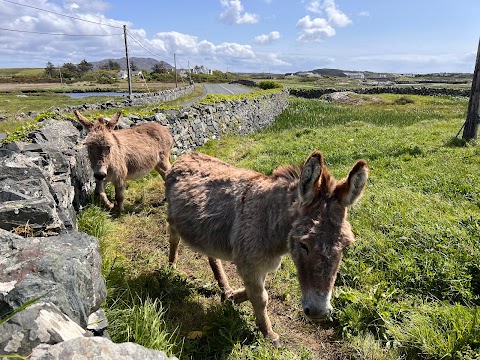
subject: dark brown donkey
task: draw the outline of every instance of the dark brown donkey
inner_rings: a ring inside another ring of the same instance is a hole
[[[176,161],[166,177],[166,196],[168,203],[167,217],[170,230],[170,263],[175,264],[177,260],[178,246],[180,237],[194,250],[207,255],[216,279],[227,297],[233,298],[235,302],[250,300],[253,306],[258,327],[264,335],[279,346],[279,336],[273,331],[267,312],[268,296],[264,286],[266,274],[279,268],[282,254],[290,252],[296,267],[302,292],[301,302],[305,315],[314,321],[325,319],[333,311],[330,301],[334,284],[341,260],[343,249],[354,241],[354,235],[346,218],[347,208],[358,199],[368,178],[368,167],[364,160],[357,161],[346,179],[336,181],[325,166],[320,152],[313,152],[301,167],[280,167],[270,176],[232,166],[212,157],[195,153],[184,155]],[[246,288],[231,290],[220,259],[233,261]]]
[[[76,110],[74,112],[78,120],[87,128],[88,135],[85,142],[96,182],[96,192],[110,210],[115,206],[109,201],[105,192],[105,182],[111,182],[115,188],[115,197],[118,212],[123,211],[124,193],[127,179],[141,178],[155,168],[165,180],[165,174],[171,167],[169,160],[170,153],[173,143],[172,136],[167,128],[157,123],[148,123],[121,130],[113,130],[122,112],[118,112],[107,122],[104,117],[98,117],[95,122],[91,122]]]

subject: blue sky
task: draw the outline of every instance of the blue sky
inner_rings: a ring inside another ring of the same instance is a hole
[[[171,0],[167,1],[41,0],[0,0],[0,67],[44,67],[48,60],[58,66],[68,62],[78,63],[83,59],[90,61],[123,57],[125,53],[122,26],[127,25],[128,32],[129,55],[133,57],[150,57],[166,61],[173,65],[173,54],[176,53],[178,67],[201,65],[217,70],[237,72],[272,72],[281,73],[324,68],[337,68],[347,70],[404,73],[451,72],[473,72],[480,33],[480,0],[447,1],[441,0],[410,0],[396,1],[382,0]]]

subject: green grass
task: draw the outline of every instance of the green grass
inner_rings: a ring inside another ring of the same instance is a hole
[[[42,68],[1,68],[0,71],[0,77],[22,76],[40,76],[44,74],[44,69]]]
[[[290,105],[269,129],[244,137],[229,137],[207,143],[200,151],[216,156],[230,163],[269,174],[279,165],[302,162],[312,150],[322,150],[327,165],[336,178],[344,178],[357,158],[364,158],[370,166],[370,176],[363,197],[348,213],[357,240],[345,252],[332,301],[336,311],[333,322],[324,324],[323,329],[302,320],[300,305],[300,292],[290,256],[285,257],[281,267],[267,282],[271,301],[269,314],[286,347],[278,351],[263,340],[254,327],[253,314],[248,303],[238,306],[220,302],[219,290],[203,258],[182,246],[178,271],[167,266],[168,245],[163,198],[163,182],[154,174],[131,184],[127,191],[126,214],[115,220],[93,205],[86,209],[81,218],[98,218],[102,226],[84,226],[99,235],[104,256],[104,274],[108,285],[107,316],[118,310],[115,304],[126,303],[125,308],[148,307],[143,312],[150,312],[153,303],[160,319],[159,328],[166,328],[167,349],[181,358],[264,359],[320,359],[329,351],[360,359],[475,359],[480,357],[480,322],[478,314],[480,303],[480,249],[478,245],[480,230],[480,148],[474,143],[466,143],[453,137],[465,120],[468,98],[408,96],[409,101],[396,101],[400,96],[380,95],[382,102],[355,106],[292,98]],[[315,347],[320,343],[331,347],[326,350]],[[334,332],[329,336],[323,336],[330,329]],[[131,293],[140,295],[141,301],[136,299]]]

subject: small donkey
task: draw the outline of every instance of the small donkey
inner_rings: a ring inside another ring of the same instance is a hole
[[[105,192],[105,182],[111,182],[115,188],[115,197],[118,212],[123,211],[124,193],[127,179],[138,178],[142,177],[155,168],[164,180],[166,172],[171,168],[169,160],[170,153],[173,143],[173,139],[168,129],[158,123],[149,123],[122,130],[113,130],[121,115],[121,111],[116,113],[108,123],[103,117],[98,117],[94,123],[90,121],[75,109],[74,113],[79,121],[87,130],[88,134],[85,142],[87,147],[89,159],[93,170],[96,183],[96,192],[110,210],[115,206],[109,201]]]
[[[324,319],[333,311],[330,301],[336,277],[341,261],[343,249],[354,241],[354,235],[346,218],[348,206],[352,205],[360,196],[368,177],[368,167],[364,160],[357,161],[346,179],[336,181],[325,166],[320,152],[313,152],[301,167],[286,166],[277,168],[270,177],[253,171],[237,168],[207,155],[192,153],[183,156],[174,163],[166,178],[167,217],[170,234],[170,262],[175,265],[178,255],[178,245],[181,238],[194,250],[207,255],[215,277],[226,297],[231,298],[236,302],[250,300],[253,306],[257,324],[264,336],[280,347],[279,336],[273,331],[267,312],[268,295],[265,289],[266,274],[279,268],[282,254],[290,252],[296,267],[302,293],[301,303],[306,316],[315,322]],[[246,288],[232,290],[225,274],[220,259],[234,262]]]

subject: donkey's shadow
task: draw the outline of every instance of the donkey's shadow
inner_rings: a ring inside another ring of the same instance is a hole
[[[206,284],[201,281],[186,277],[170,267],[164,267],[155,273],[159,288],[157,295],[166,310],[166,322],[178,327],[180,337],[184,338],[182,354],[189,358],[204,359],[227,358],[237,344],[247,345],[256,341],[258,334],[253,326],[251,321],[242,310],[240,306],[230,301],[221,301],[221,289],[215,284]]]

